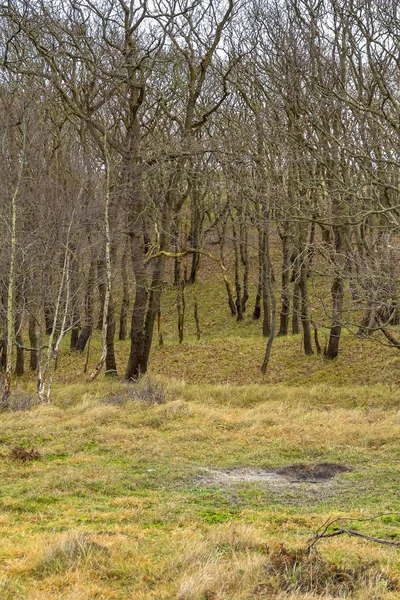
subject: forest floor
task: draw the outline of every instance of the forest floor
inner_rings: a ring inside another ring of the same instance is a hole
[[[330,518],[352,519],[335,525],[400,543],[400,353],[375,341],[356,338],[346,330],[339,359],[328,363],[321,355],[303,356],[300,335],[276,339],[267,376],[258,374],[266,343],[250,314],[242,324],[229,317],[223,288],[208,276],[196,288],[187,288],[185,339],[177,344],[173,289],[167,289],[163,301],[163,346],[153,348],[149,374],[141,383],[128,385],[117,378],[102,377],[89,385],[83,372],[85,357],[62,348],[51,404],[2,414],[0,430],[0,600],[114,600],[241,600],[334,598],[395,599],[400,597],[400,549],[345,535],[320,540],[311,554],[303,551],[316,530]],[[128,347],[127,341],[115,344],[119,371],[122,375]],[[35,388],[29,373],[18,382],[22,400]],[[197,341],[192,311],[195,294],[199,305],[201,339]],[[99,360],[99,338],[97,334],[91,345],[90,365]],[[323,325],[323,317],[315,303],[315,320]],[[323,346],[327,331],[320,325],[320,341]]]

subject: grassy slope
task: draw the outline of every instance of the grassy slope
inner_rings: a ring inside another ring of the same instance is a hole
[[[204,269],[197,291],[203,338],[195,341],[191,311],[193,289],[187,291],[187,334],[183,345],[176,344],[173,290],[167,291],[163,305],[165,346],[153,348],[150,372],[163,378],[167,401],[159,406],[131,400],[120,405],[105,404],[103,399],[126,394],[124,384],[104,379],[89,386],[84,382],[81,357],[62,351],[53,404],[27,412],[3,414],[0,432],[1,445],[0,548],[0,599],[15,600],[112,598],[204,600],[271,598],[314,598],[302,592],[284,593],[303,581],[305,574],[285,566],[285,584],[271,567],[281,541],[290,546],[302,547],[312,531],[331,515],[360,517],[400,511],[399,425],[398,356],[395,350],[345,336],[341,357],[334,363],[327,363],[319,356],[305,357],[299,352],[301,337],[276,340],[269,374],[262,380],[258,371],[264,347],[258,325],[250,320],[238,325],[220,305],[225,294],[215,269]],[[297,462],[312,463],[328,461],[344,463],[355,469],[320,487],[289,486],[281,490],[248,483],[232,487],[203,482],[202,467],[221,469],[237,467],[272,468]],[[335,538],[320,544],[323,556],[337,564],[349,566],[376,560],[384,575],[360,583],[352,596],[362,598],[399,598],[399,590],[390,591],[384,573],[395,578],[400,564],[397,550],[353,539]],[[399,535],[399,518],[387,517],[357,525],[364,532],[396,539]],[[22,464],[12,462],[7,455],[15,445],[39,449],[43,460]],[[117,343],[118,361],[122,372],[128,342]],[[98,358],[98,339],[92,345],[92,363]],[[330,591],[326,575],[320,585]],[[20,385],[29,388],[32,384],[27,378]]]

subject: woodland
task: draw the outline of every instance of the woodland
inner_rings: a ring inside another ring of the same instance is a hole
[[[250,313],[268,342],[261,370],[266,370],[274,337],[302,333],[304,354],[323,351],[328,361],[337,358],[343,327],[359,336],[380,336],[382,343],[398,348],[397,279],[399,81],[399,19],[397,3],[263,2],[180,2],[130,3],[119,2],[10,2],[2,7],[2,74],[1,97],[2,140],[1,265],[1,362],[5,375],[4,404],[9,394],[12,371],[21,376],[27,367],[37,373],[38,397],[50,399],[51,379],[61,342],[68,333],[71,350],[83,354],[94,330],[102,330],[102,349],[91,379],[104,368],[109,375],[116,374],[115,339],[130,341],[123,376],[132,381],[147,372],[155,326],[162,321],[161,304],[163,285],[176,287],[178,340],[183,341],[183,288],[195,285],[200,262],[217,262],[227,294],[224,306],[240,322]],[[321,314],[317,323],[310,312],[310,278],[319,278]],[[324,349],[317,340],[320,326],[329,329]],[[250,283],[255,281],[255,293],[250,295]],[[255,248],[257,261],[249,259]]]
[[[400,592],[398,463],[400,308],[398,297],[400,272],[400,7],[395,0],[8,0],[0,4],[0,405],[1,416],[0,455],[0,525],[9,540],[0,547],[0,598],[13,599],[248,600],[274,598],[328,598],[395,599]]]

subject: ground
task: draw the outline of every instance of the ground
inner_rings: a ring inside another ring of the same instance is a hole
[[[384,387],[354,388],[263,386],[199,386],[170,381],[162,383],[165,396],[161,404],[147,402],[149,383],[131,400],[124,384],[97,381],[89,390],[82,384],[56,389],[54,404],[22,412],[3,414],[1,430],[1,527],[2,599],[61,599],[112,598],[204,600],[208,599],[309,598],[306,578],[299,561],[289,569],[281,554],[305,546],[312,533],[330,517],[340,516],[358,519],[383,514],[387,515],[373,521],[352,521],[352,527],[374,536],[400,541],[399,392]],[[319,541],[320,560],[348,571],[372,564],[357,584],[348,573],[338,587],[323,572],[321,590],[334,592],[330,597],[399,598],[400,589],[396,574],[400,565],[398,549],[360,540],[340,537]],[[16,446],[40,452],[40,459],[20,460],[11,453]],[[328,480],[319,477],[312,465],[340,465]],[[309,480],[301,476],[307,467],[314,474]],[[297,472],[289,465],[301,465]]]
[[[28,374],[15,383],[20,410],[2,413],[0,429],[0,600],[120,600],[239,600],[335,598],[393,599],[400,598],[400,549],[346,536],[320,540],[311,554],[304,552],[310,538],[328,518],[343,517],[349,528],[394,542],[400,542],[400,427],[399,352],[378,342],[360,339],[345,331],[339,359],[328,363],[321,355],[303,356],[300,335],[276,340],[266,377],[258,373],[266,343],[250,314],[242,324],[230,318],[218,272],[204,270],[204,280],[187,290],[184,344],[176,343],[175,290],[167,287],[163,300],[164,346],[154,344],[148,376],[138,386],[103,376],[89,385],[83,370],[85,357],[69,352],[67,339],[62,347],[51,404],[29,407],[29,399],[34,393],[34,379]],[[129,341],[116,343],[119,373],[123,373]],[[197,341],[192,313],[195,295],[198,300],[202,337]],[[97,363],[100,352],[98,333],[91,343],[90,365]],[[316,302],[315,307],[322,345],[327,334]]]

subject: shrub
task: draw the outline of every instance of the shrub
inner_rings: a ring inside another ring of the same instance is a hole
[[[114,405],[118,406],[119,405],[123,405],[126,401],[126,397],[122,395],[113,395],[101,399],[101,403],[109,405]]]
[[[9,398],[5,401],[3,398],[4,389],[4,385],[3,381],[0,381],[0,410],[15,412],[18,411],[27,411],[31,409],[38,404],[38,400],[36,396],[33,396],[21,390],[12,390]]]
[[[159,381],[146,375],[144,378],[133,384],[128,387],[128,398],[132,400],[141,401],[151,404],[162,404],[165,400],[165,392],[163,384]]]

